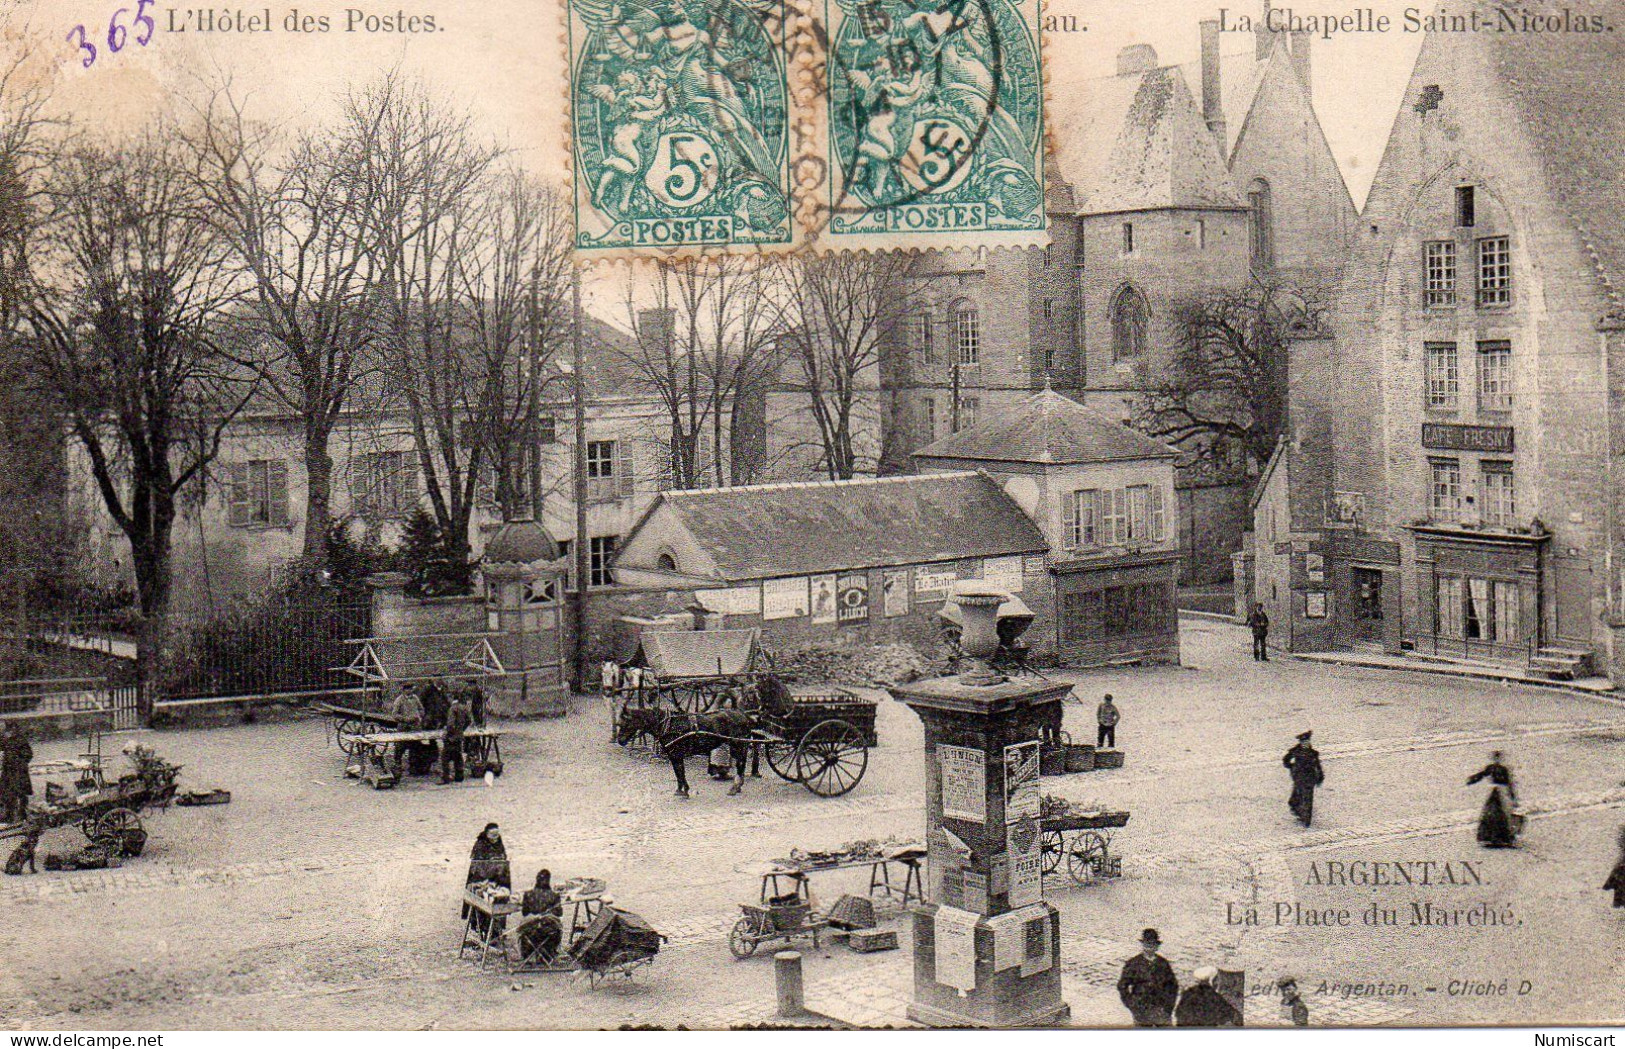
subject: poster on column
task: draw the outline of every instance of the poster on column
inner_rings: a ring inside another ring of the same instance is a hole
[[[1007,823],[1007,843],[1009,870],[1008,904],[1013,908],[1040,902],[1042,898],[1042,852],[1040,840],[1041,823],[1037,817],[1015,819]]]
[[[945,905],[938,908],[934,922],[935,979],[937,983],[962,991],[973,991],[976,986],[975,957],[975,928],[981,916],[976,913]]]
[[[1007,821],[1039,817],[1041,805],[1039,787],[1040,761],[1040,742],[1035,740],[1004,747],[1005,816]]]
[[[941,794],[944,817],[968,820],[980,824],[986,820],[986,765],[984,753],[979,749],[940,744],[937,751],[941,780]]]

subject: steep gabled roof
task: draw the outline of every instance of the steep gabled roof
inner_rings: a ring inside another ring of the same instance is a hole
[[[1177,67],[1162,67],[1090,82],[1079,119],[1059,146],[1060,169],[1074,187],[1080,215],[1177,207],[1206,208],[1239,208],[1245,206],[1233,187],[1223,158],[1185,79]]]
[[[1288,60],[1287,48],[1277,40],[1271,51],[1271,58],[1257,60],[1254,46],[1250,39],[1245,51],[1221,55],[1220,98],[1221,109],[1225,122],[1226,138],[1223,155],[1228,158],[1236,145],[1276,52],[1280,52],[1282,62]],[[1178,66],[1179,71],[1199,101],[1202,83],[1202,63],[1197,61]]]
[[[913,453],[917,458],[1030,463],[1050,465],[1175,458],[1179,453],[1174,449],[1048,388],[1031,397],[1012,410],[992,415],[985,422],[945,437]]]
[[[717,566],[722,579],[732,582],[1045,551],[1047,544],[1035,525],[997,484],[979,472],[948,473],[829,482],[758,485],[662,493],[623,545],[630,548],[637,531],[662,511],[672,513]]]
[[[1614,305],[1625,305],[1625,91],[1618,82],[1625,69],[1625,31],[1602,32],[1526,33],[1502,32],[1472,35],[1474,43],[1486,48],[1499,82],[1505,86],[1525,130],[1535,145],[1550,189],[1569,215],[1592,257],[1598,275]],[[1597,0],[1583,7],[1585,13],[1615,28],[1625,25],[1625,0]],[[1512,1],[1501,5],[1517,10],[1526,7],[1548,17],[1550,10]]]

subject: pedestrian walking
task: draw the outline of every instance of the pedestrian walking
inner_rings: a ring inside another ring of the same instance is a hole
[[[1482,808],[1477,830],[1477,841],[1488,848],[1504,848],[1515,846],[1521,817],[1515,813],[1516,794],[1510,769],[1504,764],[1502,751],[1494,751],[1489,764],[1468,779],[1467,784],[1472,785],[1488,778],[1492,788]]]
[[[441,750],[441,784],[464,781],[465,777],[464,737],[472,722],[472,716],[466,697],[460,693],[453,697],[451,706],[447,713]],[[455,778],[451,771],[455,766]]]
[[[1619,843],[1620,855],[1608,879],[1603,886],[1603,890],[1612,890],[1613,896],[1612,906],[1617,909],[1625,907],[1625,828],[1621,828]]]
[[[1255,603],[1246,621],[1252,635],[1253,657],[1254,661],[1268,661],[1267,641],[1270,621],[1264,610],[1263,603]]]
[[[7,719],[4,723],[3,735],[0,735],[0,814],[0,821],[7,823],[19,823],[27,820],[27,808],[32,789],[29,767],[33,759],[33,751],[25,729],[17,721]]]
[[[1107,693],[1097,708],[1097,722],[1098,726],[1097,747],[1102,748],[1116,748],[1115,729],[1120,720],[1120,710],[1115,704],[1112,694]]]
[[[1117,987],[1123,1004],[1130,1012],[1136,1027],[1169,1027],[1179,992],[1178,981],[1169,962],[1159,955],[1161,940],[1156,928],[1146,928],[1140,939],[1140,953],[1125,961]]]
[[[1194,983],[1180,995],[1174,1014],[1175,1025],[1179,1027],[1208,1027],[1241,1026],[1241,1018],[1234,1007],[1212,985],[1218,974],[1217,967],[1203,966],[1196,969],[1193,974]]]
[[[1297,735],[1298,743],[1286,753],[1282,760],[1283,766],[1290,772],[1293,786],[1289,801],[1289,808],[1305,827],[1311,826],[1315,789],[1324,783],[1324,773],[1318,752],[1311,746],[1312,729]]]
[[[1282,1020],[1291,1025],[1302,1027],[1308,1025],[1309,1017],[1307,1005],[1303,1002],[1294,977],[1284,976],[1278,980],[1277,986],[1281,996],[1281,1003],[1280,1007]]]

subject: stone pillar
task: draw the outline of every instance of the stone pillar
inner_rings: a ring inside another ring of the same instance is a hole
[[[1042,899],[1039,805],[1040,730],[1047,704],[1060,702],[1070,686],[1033,677],[978,686],[940,677],[899,687],[891,694],[914,710],[924,722],[927,795],[927,844],[931,902],[913,907],[915,988],[909,1018],[931,1026],[1009,1028],[1060,1024],[1071,1014],[1061,995],[1058,936],[1060,914]]]
[[[565,716],[567,709],[561,615],[562,569],[554,565],[495,564],[483,568],[487,590],[488,628],[499,635],[491,641],[508,674],[495,701],[495,712],[504,716]]]

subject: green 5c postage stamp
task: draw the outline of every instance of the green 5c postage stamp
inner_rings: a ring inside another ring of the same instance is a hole
[[[581,254],[660,254],[731,247],[764,248],[792,243],[788,134],[790,95],[785,61],[783,0],[569,0],[570,83],[577,249]]]
[[[1038,29],[1039,0],[825,0],[829,31],[827,113],[830,189],[823,247],[868,247],[1027,246],[1045,243],[1043,81]]]

